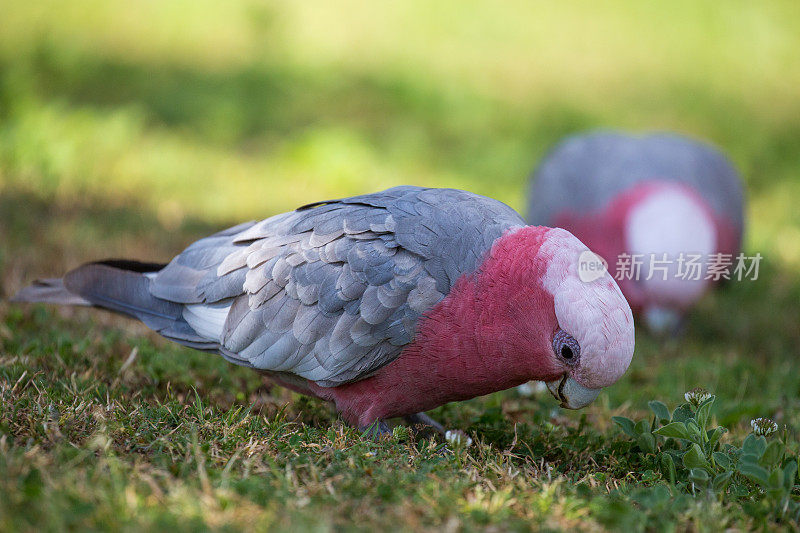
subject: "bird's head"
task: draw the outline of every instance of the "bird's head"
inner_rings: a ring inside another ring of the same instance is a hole
[[[495,333],[503,338],[503,353],[513,353],[527,370],[526,379],[545,381],[553,394],[563,407],[578,409],[592,402],[603,388],[616,382],[628,369],[634,350],[634,324],[631,309],[614,280],[592,252],[567,230],[529,226],[509,232],[497,241],[483,266],[483,278],[491,279],[492,299],[501,302],[492,309],[487,305],[485,314],[487,322],[494,320],[502,330]]]
[[[641,310],[646,326],[654,333],[667,334],[676,331],[686,310],[693,306],[705,292],[709,283],[706,279],[708,257],[718,249],[717,229],[712,210],[693,190],[680,184],[654,181],[645,183],[632,189],[624,220],[624,240],[631,259],[627,274],[632,274],[627,290],[635,307]]]

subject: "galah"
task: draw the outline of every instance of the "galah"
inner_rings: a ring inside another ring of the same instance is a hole
[[[658,333],[675,333],[685,314],[699,299],[716,278],[721,279],[741,248],[743,228],[743,187],[737,171],[720,151],[707,144],[674,134],[662,133],[641,136],[612,132],[595,132],[567,138],[550,151],[535,172],[529,194],[528,223],[566,228],[604,259],[634,311],[642,315],[650,329]]]
[[[259,222],[247,222],[195,242],[165,265],[116,259],[86,264],[57,279],[42,280],[18,293],[16,300],[97,306],[137,318],[159,334],[182,345],[219,354],[232,363],[250,367],[289,389],[333,402],[345,420],[368,431],[388,432],[385,420],[396,416],[442,428],[423,413],[438,406],[513,387],[529,380],[544,380],[564,408],[582,408],[625,373],[635,348],[632,311],[609,274],[588,284],[580,280],[576,268],[577,257],[588,249],[566,230],[526,226],[519,214],[501,202],[464,191],[403,186],[372,194],[310,204]]]

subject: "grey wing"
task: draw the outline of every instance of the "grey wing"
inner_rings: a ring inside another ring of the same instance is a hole
[[[649,135],[643,139],[648,158],[659,163],[663,167],[669,167],[671,172],[665,174],[668,179],[687,184],[695,188],[717,214],[734,223],[741,235],[744,222],[744,195],[742,179],[730,160],[719,150],[712,145],[677,135],[664,133]]]
[[[595,132],[571,137],[560,143],[545,157],[537,170],[530,186],[527,218],[530,223],[551,225],[555,216],[566,209],[582,212],[603,208],[618,192],[639,182],[656,178],[686,183],[699,191],[717,213],[734,222],[741,232],[743,221],[743,195],[741,181],[736,171],[724,155],[711,146],[679,135],[664,133],[636,136],[613,132]]]
[[[550,226],[554,224],[555,217],[563,211],[587,212],[603,206],[618,192],[619,172],[615,172],[617,165],[616,161],[621,157],[620,148],[624,148],[626,136],[608,132],[570,136],[552,148],[543,158],[530,182],[526,219],[530,224]]]
[[[153,278],[150,291],[154,296],[185,304],[183,317],[196,332],[219,343],[219,352],[233,362],[258,369],[295,374],[324,386],[333,386],[362,378],[397,357],[414,334],[418,318],[444,297],[424,267],[425,258],[399,245],[393,233],[393,220],[388,210],[367,205],[334,203],[282,215],[196,242]]]
[[[461,275],[475,270],[494,241],[509,229],[526,225],[524,220],[514,209],[499,201],[462,190],[404,186],[390,189],[381,193],[343,200],[343,202],[357,202],[385,208],[390,213],[394,235],[398,245],[424,258],[424,270],[435,280],[437,291],[446,294]]]

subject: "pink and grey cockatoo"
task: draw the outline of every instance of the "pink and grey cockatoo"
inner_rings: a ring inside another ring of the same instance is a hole
[[[16,300],[97,306],[132,316],[170,340],[196,349],[220,354],[230,362],[257,370],[290,389],[332,401],[346,421],[371,431],[388,431],[384,420],[395,416],[435,425],[423,412],[441,405],[509,388],[529,380],[544,380],[564,408],[580,408],[593,401],[601,389],[616,382],[626,371],[635,348],[632,311],[610,275],[586,284],[578,279],[576,259],[587,248],[566,230],[527,226],[516,212],[501,202],[459,190],[403,186],[372,194],[310,204],[259,222],[248,222],[197,241],[165,265],[116,260],[86,264],[57,279],[42,280],[18,293]]]
[[[642,316],[650,329],[658,333],[675,332],[686,311],[702,296],[714,278],[707,268],[714,254],[730,254],[734,260],[741,247],[743,228],[743,188],[739,175],[724,155],[709,145],[674,134],[662,133],[640,136],[611,132],[596,132],[570,137],[558,144],[543,160],[535,173],[529,194],[528,222],[567,229],[604,259],[634,311]]]

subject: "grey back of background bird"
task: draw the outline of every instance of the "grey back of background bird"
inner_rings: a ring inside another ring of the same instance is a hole
[[[529,223],[537,225],[552,225],[555,216],[566,209],[578,213],[601,209],[619,192],[643,181],[659,179],[683,183],[697,189],[717,214],[734,223],[741,237],[743,225],[743,190],[739,175],[724,155],[709,145],[677,135],[665,133],[637,136],[611,132],[596,132],[571,137],[560,143],[546,155],[535,172],[530,186],[527,219]]]
[[[448,189],[427,189],[407,186],[390,189],[379,193],[313,204],[260,222],[241,225],[194,243],[156,274],[150,274],[150,293],[157,298],[184,305],[183,319],[230,361],[260,369],[295,374],[325,386],[333,386],[363,378],[397,357],[413,337],[420,316],[441,300],[461,275],[474,271],[495,239],[510,227],[525,225],[521,217],[505,204],[463,191]],[[195,346],[179,335],[172,335],[173,340]]]

